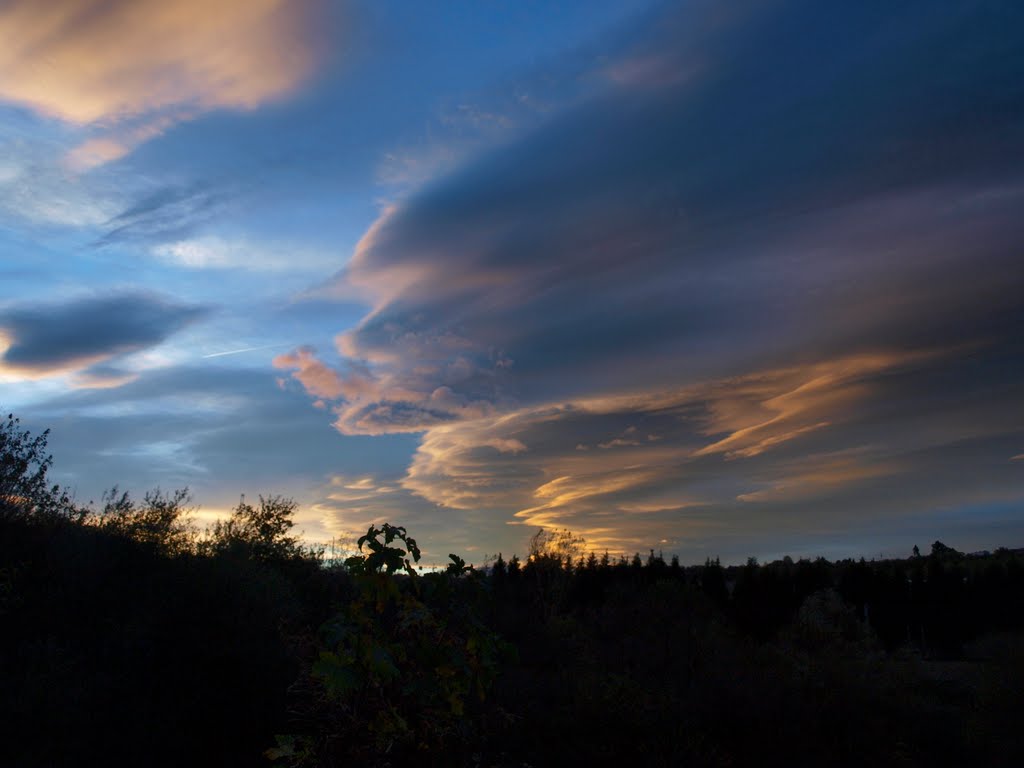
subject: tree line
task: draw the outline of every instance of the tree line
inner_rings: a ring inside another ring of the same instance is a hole
[[[539,530],[522,558],[499,555],[477,569],[453,553],[445,570],[423,573],[418,543],[402,525],[371,526],[345,560],[329,560],[293,535],[294,501],[276,496],[242,499],[229,517],[199,532],[187,492],[151,492],[139,500],[114,489],[94,508],[77,506],[65,491],[47,483],[46,434],[32,436],[11,415],[0,427],[0,717],[12,736],[0,746],[0,763],[19,766],[106,765],[449,766],[539,766],[565,764],[738,765],[847,765],[1024,764],[1019,724],[1024,677],[1024,556],[1015,550],[967,556],[937,541],[927,553],[889,560],[790,560],[723,567],[716,559],[690,566],[652,551],[623,558],[587,550],[586,541],[566,530]]]

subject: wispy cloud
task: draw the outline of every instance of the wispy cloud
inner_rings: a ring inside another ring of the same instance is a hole
[[[838,455],[804,458],[791,468],[779,467],[779,476],[766,483],[766,487],[737,495],[737,500],[745,502],[790,502],[827,499],[830,494],[840,495],[852,485],[868,480],[895,475],[907,470],[897,462],[876,462],[869,455],[867,463],[858,460],[856,455],[851,456],[849,451],[841,451]]]
[[[242,238],[232,238],[208,235],[156,244],[152,249],[153,254],[160,260],[173,265],[195,270],[241,270],[257,272],[288,272],[295,273],[307,271],[313,274],[329,273],[337,265],[338,255],[325,251],[316,251],[302,245],[291,243],[275,243]]]
[[[33,225],[54,225],[73,228],[98,226],[115,214],[119,204],[117,196],[100,193],[94,188],[90,188],[79,179],[70,178],[57,159],[68,150],[67,138],[49,135],[43,130],[15,129],[0,122],[0,215]]]
[[[176,124],[188,120],[195,114],[191,111],[182,110],[171,114],[152,118],[144,121],[134,120],[135,125],[119,125],[115,128],[104,128],[102,134],[88,139],[68,152],[64,159],[65,167],[74,172],[82,172],[117,160],[129,154],[138,146],[161,135]]]
[[[723,382],[722,391],[709,398],[711,417],[704,433],[711,435],[724,433],[728,435],[699,450],[698,455],[721,453],[727,458],[752,457],[811,432],[829,427],[836,414],[847,414],[869,395],[869,381],[884,371],[917,364],[937,354],[933,352],[917,352],[913,354],[883,354],[863,355],[791,370],[776,371],[748,378]]]
[[[1011,492],[1014,477],[995,460],[1024,429],[1024,418],[1005,411],[1015,396],[1010,390],[983,407],[972,407],[970,430],[963,427],[964,412],[949,405],[985,385],[950,381],[971,368],[954,353],[922,352],[845,358],[709,381],[676,390],[646,391],[523,408],[498,416],[428,428],[401,485],[427,500],[454,509],[487,509],[529,526],[564,526],[598,536],[602,546],[627,549],[639,537],[652,545],[663,536],[698,531],[703,538],[739,535],[735,527],[755,525],[750,515],[764,513],[782,535],[798,536],[809,526],[851,526],[881,514],[910,514],[947,495],[944,503],[970,498],[986,487]],[[932,392],[935,407],[924,414],[912,407],[914,391],[940,376],[947,378],[947,386]],[[601,450],[579,451],[601,434],[635,436],[657,434],[658,440],[614,438]],[[494,447],[510,439],[529,446],[529,451],[503,452]],[[785,419],[764,420],[782,401],[791,404]],[[959,450],[964,454],[957,472],[940,469]],[[828,520],[821,519],[823,503],[828,505]]]
[[[172,246],[178,242],[187,242],[195,229],[231,207],[229,190],[204,184],[187,185],[167,185],[143,194],[136,200],[103,223],[105,232],[96,243],[97,247],[121,243],[153,243],[155,248]]]
[[[915,356],[876,355],[869,365],[863,358],[842,359],[793,368],[751,372],[747,375],[702,383],[679,389],[585,398],[560,404],[520,409],[498,416],[427,429],[403,485],[437,503],[459,508],[520,504],[519,516],[527,518],[596,497],[620,496],[622,491],[644,488],[654,494],[666,482],[681,488],[694,478],[689,465],[729,467],[735,459],[750,459],[797,445],[836,441],[836,434],[815,436],[815,429],[801,429],[802,423],[817,425],[823,419],[842,435],[858,417],[857,408],[878,398],[882,379],[910,365]],[[803,408],[794,405],[787,419],[764,422],[762,414],[777,407],[779,401],[795,402],[802,392],[808,399]],[[599,443],[601,451],[579,451],[580,439],[610,432],[625,436]],[[693,505],[695,495],[687,490],[669,505],[663,492],[657,502],[667,509]],[[716,470],[742,479],[747,466]],[[635,423],[643,423],[649,439],[640,440]],[[714,498],[716,502],[736,495],[732,490]],[[501,450],[512,441],[523,450]],[[629,508],[636,508],[637,496],[630,494]],[[849,387],[854,374],[860,383],[854,390]],[[731,437],[715,439],[725,431]]]

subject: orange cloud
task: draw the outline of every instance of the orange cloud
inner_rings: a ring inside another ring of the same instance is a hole
[[[888,376],[942,354],[928,350],[913,352],[878,352],[755,372],[674,389],[604,396],[514,410],[498,416],[461,420],[427,429],[401,486],[428,501],[454,510],[492,509],[505,511],[516,525],[567,527],[581,533],[590,532],[602,545],[626,549],[633,545],[622,533],[643,531],[651,543],[662,525],[700,537],[727,523],[708,514],[736,507],[737,502],[798,502],[840,493],[870,481],[908,471],[885,445],[848,448],[843,452],[820,453],[822,441],[844,446],[846,427],[863,416],[864,408],[878,398]],[[529,446],[529,452],[499,449],[516,443]],[[813,454],[798,445],[810,437]]]
[[[176,123],[181,122],[191,117],[192,113],[181,111],[175,114],[153,118],[139,125],[129,126],[98,137],[91,138],[69,152],[64,160],[72,170],[83,171],[118,159],[129,154],[135,147],[162,134]]]
[[[292,377],[299,381],[310,395],[320,398],[335,399],[345,396],[348,389],[345,383],[338,374],[316,358],[314,350],[309,347],[301,347],[293,352],[277,356],[271,361],[274,367],[280,369],[295,368]]]
[[[574,504],[582,500],[614,494],[640,487],[657,479],[659,474],[657,468],[628,467],[618,471],[598,473],[583,477],[566,476],[558,477],[536,488],[533,492],[534,498],[543,503],[516,512],[515,516],[524,520],[528,525],[543,526],[557,525],[567,511],[571,511]]]
[[[811,432],[825,428],[871,393],[865,381],[886,371],[933,357],[930,351],[909,354],[885,353],[860,355],[789,369],[782,369],[723,383],[712,392],[708,407],[712,416],[704,433],[711,435],[726,432],[731,433],[698,451],[696,455],[723,454],[728,458],[752,457]]]
[[[221,108],[250,109],[291,92],[311,73],[315,63],[310,0],[87,0],[12,0],[0,10],[0,99],[20,104],[44,115],[80,125],[98,124],[106,128],[128,120],[130,127],[89,140],[71,154],[70,163],[86,167],[113,159],[196,112]]]

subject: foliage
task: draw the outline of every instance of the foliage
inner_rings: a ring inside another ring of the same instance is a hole
[[[869,626],[858,617],[855,608],[843,599],[837,591],[831,588],[816,592],[805,599],[794,619],[789,630],[795,642],[805,650],[831,646],[835,652],[843,645],[852,652],[866,653],[878,645]]]
[[[421,553],[414,539],[408,536],[405,528],[385,523],[379,529],[371,525],[366,534],[358,539],[357,545],[361,554],[364,544],[371,552],[367,555],[357,554],[345,560],[346,567],[354,574],[381,573],[391,574],[404,569],[409,576],[416,576],[412,565],[406,555],[411,555],[414,562],[418,563],[421,557]],[[397,540],[403,543],[407,549],[396,546],[390,546]],[[377,538],[382,535],[385,537],[383,543]]]
[[[260,497],[258,505],[247,504],[243,496],[227,520],[217,521],[210,530],[208,540],[202,544],[201,550],[210,554],[227,555],[267,562],[288,560],[312,554],[303,548],[298,538],[288,534],[294,524],[293,517],[297,505],[293,500],[278,496]]]
[[[167,551],[90,521],[74,522],[35,517],[0,522],[0,720],[14,737],[4,743],[2,764],[24,768],[71,765],[152,766],[158,768],[199,764],[246,767],[260,764],[262,752],[285,723],[285,690],[299,672],[288,637],[295,630],[296,594],[277,589],[278,576],[258,564],[185,554],[171,557]]]
[[[71,511],[72,506],[68,495],[57,486],[47,486],[47,474],[52,464],[52,456],[46,452],[49,430],[35,436],[20,427],[20,420],[9,413],[5,420],[0,421],[0,519],[22,518],[34,514],[57,515]]]
[[[128,492],[120,492],[115,486],[103,496],[104,506],[95,520],[96,524],[117,535],[126,537],[155,548],[167,555],[180,555],[193,551],[195,544],[196,532],[190,518],[194,511],[188,489],[181,489],[165,495],[159,488],[146,493],[142,504],[138,504],[132,500]]]
[[[402,526],[372,526],[357,544],[369,552],[349,558],[346,565],[352,592],[344,607],[321,629],[318,654],[309,671],[309,697],[304,704],[306,722],[314,726],[305,733],[279,737],[278,745],[267,754],[286,765],[332,765],[352,761],[362,766],[443,756],[457,766],[483,734],[483,705],[496,676],[503,644],[480,618],[475,605],[483,598],[482,576],[454,554],[446,571],[420,577],[408,559],[420,560],[420,549]]]

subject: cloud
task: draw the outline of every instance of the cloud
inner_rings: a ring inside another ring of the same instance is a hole
[[[275,357],[273,361],[274,368],[297,368],[291,376],[301,383],[309,394],[321,398],[334,399],[343,396],[346,391],[345,383],[338,374],[318,360],[315,356],[315,350],[310,347],[302,347],[293,352]]]
[[[43,115],[76,124],[100,126],[102,132],[71,153],[69,161],[81,169],[117,158],[175,123],[212,109],[251,109],[292,92],[312,71],[317,59],[311,2],[225,0],[212,5],[200,0],[54,0],[43,7],[29,0],[14,0],[0,9],[0,68],[6,73],[0,86],[0,99],[21,104]]]
[[[494,413],[502,367],[502,360],[475,361],[461,355],[447,356],[463,343],[453,334],[430,339],[407,332],[404,339],[396,340],[396,348],[414,350],[417,364],[395,374],[378,365],[380,359],[347,358],[347,371],[342,372],[331,368],[317,358],[311,346],[274,358],[275,367],[298,369],[291,375],[314,397],[337,401],[331,410],[338,416],[334,426],[344,434],[379,435],[391,433],[420,432],[433,425],[469,418],[477,418]],[[351,354],[353,350],[344,336],[338,338],[338,346]]]
[[[886,354],[863,355],[792,370],[776,371],[750,378],[725,382],[722,393],[711,400],[711,415],[705,434],[728,432],[726,436],[701,449],[697,455],[721,453],[727,458],[752,457],[783,443],[830,426],[835,414],[846,413],[866,396],[866,381],[884,371],[921,362],[936,353],[918,352],[912,355]]]
[[[136,380],[139,374],[134,372],[122,371],[111,367],[100,365],[96,365],[73,375],[70,382],[71,387],[77,389],[111,389],[121,387]]]
[[[996,317],[1018,312],[1024,273],[1012,257],[1024,244],[1015,211],[1024,200],[1024,167],[1007,142],[1024,124],[1023,110],[998,107],[1018,73],[1008,52],[1016,38],[993,15],[959,6],[928,15],[922,31],[918,5],[882,19],[871,7],[839,10],[791,0],[776,11],[718,13],[706,3],[670,17],[670,29],[708,28],[706,39],[687,34],[684,46],[652,34],[658,60],[674,58],[692,77],[657,79],[639,90],[616,85],[556,115],[527,137],[496,149],[384,211],[325,294],[370,301],[373,311],[338,340],[342,355],[369,364],[376,376],[405,381],[427,356],[437,372],[457,354],[481,367],[499,357],[515,362],[515,374],[504,378],[500,395],[527,401],[579,388],[583,380],[615,390],[637,379],[666,382],[740,369],[756,358],[831,356],[890,343],[926,346],[953,333],[960,339],[993,331]],[[970,20],[974,26],[957,65],[933,55],[935,41]],[[496,402],[497,392],[477,391],[473,399]],[[799,35],[798,28],[827,29],[822,35]],[[974,114],[992,115],[992,122],[976,122]],[[953,316],[971,320],[954,328]]]
[[[169,247],[188,238],[195,228],[224,213],[229,204],[230,190],[198,184],[189,186],[170,185],[142,195],[140,199],[104,222],[107,231],[95,244],[101,246],[122,243],[156,243],[158,248],[162,245]],[[166,252],[162,251],[158,255],[164,256]]]
[[[1024,234],[1018,215],[1024,200],[1024,158],[1016,147],[1024,124],[1024,60],[1014,54],[1024,42],[1024,11],[994,3],[905,3],[898,8],[787,0],[732,6],[703,2],[674,6],[609,54],[594,91],[552,114],[531,132],[470,160],[385,210],[359,243],[348,265],[316,295],[363,299],[371,308],[358,325],[337,335],[338,376],[358,375],[368,386],[331,404],[344,434],[423,433],[404,487],[450,509],[487,509],[532,524],[571,522],[575,528],[623,536],[625,509],[664,507],[644,525],[761,528],[811,520],[809,500],[827,495],[844,525],[859,520],[852,506],[883,487],[892,499],[937,499],[924,481],[959,441],[986,456],[1020,425],[1006,371],[1019,369],[1024,318]],[[497,451],[506,439],[519,441],[528,451]],[[851,448],[866,450],[841,460],[820,458]],[[783,498],[798,499],[797,512],[785,512]],[[980,483],[950,496],[966,500]],[[473,373],[455,381],[454,365]]]
[[[403,484],[429,500],[456,508],[521,505],[520,518],[566,506],[581,500],[670,481],[677,486],[691,475],[687,465],[728,466],[735,459],[749,459],[796,445],[835,440],[833,435],[816,436],[815,431],[838,431],[857,418],[857,408],[878,397],[879,381],[900,371],[917,370],[928,355],[879,354],[869,358],[845,358],[790,368],[761,371],[672,390],[643,390],[633,393],[589,398],[522,409],[495,417],[464,421],[427,430]],[[602,443],[599,452],[580,451],[580,440],[611,432],[622,436]],[[492,450],[507,444],[532,446],[529,452]],[[764,413],[778,412],[780,403],[786,403],[786,418],[765,419]],[[659,440],[638,440],[640,422],[649,434],[657,433]],[[670,508],[691,504],[694,495],[688,492]],[[525,499],[542,500],[542,504],[529,505]],[[736,469],[738,478],[746,469]]]
[[[264,272],[293,272],[303,270],[326,272],[336,264],[337,258],[334,254],[326,252],[316,252],[304,247],[283,243],[256,242],[246,238],[234,239],[209,235],[159,243],[152,248],[152,253],[160,260],[173,265],[196,270],[218,270],[239,269]]]
[[[193,113],[186,111],[180,111],[172,115],[165,115],[134,125],[120,126],[116,129],[107,129],[102,135],[88,139],[67,153],[64,159],[65,165],[74,172],[82,172],[119,159],[131,153],[135,147],[161,135],[177,123],[191,119]]]
[[[0,338],[4,345],[0,358],[0,373],[16,378],[41,378],[78,371],[80,386],[113,386],[116,382],[130,380],[125,373],[113,375],[109,369],[91,368],[116,357],[153,347],[205,314],[205,308],[179,304],[159,296],[141,293],[124,293],[114,296],[81,298],[58,304],[14,304],[0,309]]]
[[[771,522],[778,537],[798,538],[809,529],[847,529],[889,515],[920,515],[933,504],[951,505],[995,492],[1012,499],[1016,481],[1005,463],[1006,448],[1024,431],[1024,418],[1013,408],[1022,386],[1009,382],[992,392],[984,376],[968,381],[972,375],[1000,368],[999,354],[977,349],[972,359],[935,351],[842,358],[781,369],[770,369],[670,390],[635,392],[524,408],[497,416],[435,427],[427,430],[401,485],[427,500],[453,509],[488,510],[529,526],[566,526],[616,551],[653,543],[667,535],[679,543],[696,530],[704,540],[750,535]],[[661,436],[657,441],[623,440],[600,451],[579,451],[580,439],[592,444],[598,434],[640,435],[648,430]],[[530,452],[498,453],[491,446],[507,439],[530,445]],[[932,402],[928,408],[912,407],[926,389]],[[787,403],[786,418],[765,419],[765,414],[778,413],[779,403]]]
[[[745,502],[792,502],[827,498],[831,493],[840,494],[850,486],[863,481],[899,474],[905,469],[896,463],[863,463],[856,457],[856,452],[845,451],[838,454],[819,457],[810,457],[803,459],[787,473],[786,469],[782,469],[782,474],[767,483],[765,488],[737,495],[737,500]]]
[[[37,125],[19,125],[17,120],[0,119],[0,189],[0,216],[26,220],[32,224],[55,224],[71,227],[87,227],[100,225],[116,212],[117,204],[114,197],[94,187],[89,188],[78,179],[69,178],[67,172],[54,161],[67,151],[68,143],[60,137],[51,135]],[[7,225],[13,231],[16,227]]]

